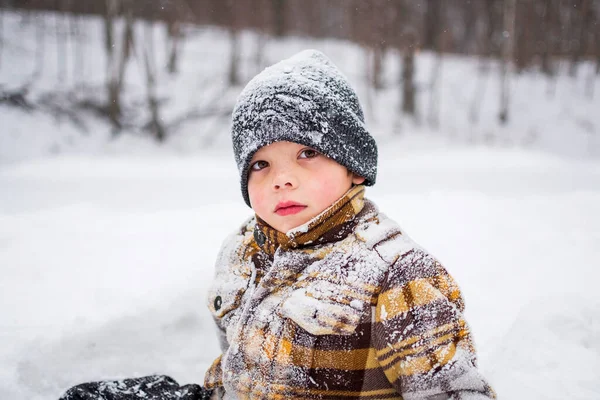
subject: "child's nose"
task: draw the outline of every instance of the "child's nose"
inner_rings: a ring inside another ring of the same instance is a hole
[[[273,181],[273,189],[278,190],[285,188],[291,189],[296,187],[298,183],[296,178],[293,173],[289,170],[283,170],[277,173]]]
[[[281,183],[275,183],[274,185],[274,189],[278,190],[284,187],[287,188],[294,188],[295,186],[293,183],[288,181],[289,182]]]

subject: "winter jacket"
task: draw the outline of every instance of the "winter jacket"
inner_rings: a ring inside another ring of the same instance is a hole
[[[363,198],[365,186],[356,186],[324,212],[305,224],[285,234],[274,230],[258,217],[251,218],[240,230],[225,241],[217,261],[215,279],[207,301],[221,335],[222,354],[212,365],[205,377],[205,387],[218,389],[224,399],[495,399],[494,392],[477,370],[475,353],[469,329],[463,317],[464,305],[458,286],[439,262],[409,239],[397,224],[382,214],[372,202]]]

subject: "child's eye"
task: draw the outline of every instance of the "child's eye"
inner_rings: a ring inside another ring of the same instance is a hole
[[[319,155],[319,154],[316,150],[310,149],[305,149],[301,151],[299,158],[313,158]]]
[[[250,168],[253,171],[259,171],[269,166],[268,162],[261,160],[260,160],[253,163]]]

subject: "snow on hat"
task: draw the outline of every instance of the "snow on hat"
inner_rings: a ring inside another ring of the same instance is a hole
[[[377,147],[375,141],[366,129],[362,110],[356,94],[339,69],[321,52],[314,50],[305,50],[266,69],[253,78],[241,92],[232,115],[232,138],[235,158],[241,178],[241,188],[245,202],[250,206],[248,191],[248,175],[250,162],[255,152],[262,147],[280,141],[289,141],[311,147],[339,163],[351,171],[365,178],[365,185],[372,185],[376,182],[377,166]]]

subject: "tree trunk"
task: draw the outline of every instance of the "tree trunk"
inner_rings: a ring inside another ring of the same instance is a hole
[[[432,71],[430,93],[430,99],[428,121],[431,127],[435,128],[439,128],[440,112],[440,104],[441,73],[442,69],[443,57],[441,52],[437,52]]]
[[[383,74],[383,66],[385,51],[384,47],[378,44],[376,44],[372,49],[371,53],[372,55],[372,79],[371,84],[375,90],[379,90],[383,88],[382,76]]]
[[[551,60],[551,52],[555,49],[554,45],[555,41],[554,36],[554,27],[552,23],[554,12],[553,2],[549,0],[538,0],[538,6],[542,11],[543,16],[541,20],[540,33],[537,38],[543,42],[540,56],[541,60],[541,70],[545,75],[549,76],[553,75],[553,70]]]
[[[415,53],[414,46],[411,45],[406,48],[403,54],[401,75],[402,79],[402,111],[406,114],[410,115],[414,117],[416,114],[415,91],[414,78],[414,59]]]
[[[156,140],[160,142],[164,141],[165,137],[165,131],[159,115],[159,106],[155,91],[156,78],[155,73],[154,46],[153,23],[150,21],[146,27],[146,37],[144,41],[143,48],[144,63],[146,74],[147,96],[148,106],[151,118],[149,125],[149,127]]]
[[[285,0],[272,0],[273,16],[273,35],[276,37],[282,37],[285,32],[285,23],[286,25],[285,16]]]
[[[175,74],[178,70],[178,62],[179,42],[181,37],[180,24],[177,20],[171,20],[167,22],[168,50],[169,55],[168,60],[167,69],[170,74]]]
[[[598,28],[594,30],[595,51],[596,57],[596,74],[600,76],[600,28],[599,30]],[[595,18],[600,19],[600,15],[599,15]],[[597,21],[596,24],[600,24],[600,21]]]
[[[535,39],[534,24],[526,22],[529,21],[536,21],[535,4],[532,0],[521,0],[519,3],[519,10],[516,9],[517,5],[515,3],[515,20],[514,24],[520,28],[512,32],[514,37],[511,38],[514,54],[513,61],[515,69],[519,73],[529,66],[533,58],[533,54]],[[517,24],[517,18],[520,22]]]
[[[500,32],[502,23],[499,10],[500,2],[504,1],[506,0],[487,0],[482,2],[485,8],[485,13],[487,22],[486,43],[486,52],[489,57],[499,57],[499,53],[497,40],[496,40],[498,32]]]
[[[596,35],[596,49],[597,47],[596,54],[596,74],[599,75],[600,75],[600,35],[598,32]]]
[[[431,22],[435,22],[435,28],[430,29],[434,35],[432,39],[432,49],[435,53],[435,59],[431,73],[430,90],[430,98],[428,114],[427,118],[430,125],[435,128],[439,128],[440,90],[440,80],[442,65],[444,47],[443,28],[443,15],[445,15],[444,2],[437,2],[434,6],[436,10],[435,14],[437,15],[436,19]]]
[[[229,30],[230,40],[231,44],[230,49],[230,61],[229,68],[228,81],[230,86],[236,86],[240,84],[239,75],[239,61],[240,57],[239,38],[239,34],[235,28],[231,27]]]
[[[84,68],[83,41],[81,29],[81,16],[71,13],[69,19],[69,29],[74,37],[72,48],[73,54],[73,77],[77,88],[83,86]]]
[[[0,68],[1,70],[2,62],[2,57],[4,38],[4,8],[0,6]]]
[[[436,48],[437,44],[439,28],[441,16],[440,8],[443,1],[437,0],[427,0],[426,3],[425,19],[424,24],[424,48],[432,50]]]
[[[595,86],[596,75],[593,70],[590,70],[590,71],[587,78],[586,89],[585,91],[587,96],[589,100],[593,100],[594,96]]]
[[[124,16],[124,21],[125,25],[123,30],[122,49],[121,57],[119,60],[118,71],[115,78],[118,84],[119,92],[121,92],[123,87],[125,71],[134,45],[134,25],[132,4],[132,0],[123,0]]]
[[[115,78],[114,67],[115,61],[114,43],[115,45],[114,34],[114,20],[118,7],[118,0],[106,0],[106,13],[104,17],[105,49],[106,53],[106,81],[108,96],[108,116],[113,127],[113,136],[117,135],[121,129],[120,116],[121,118],[120,93],[118,82]]]
[[[36,19],[36,58],[35,66],[33,75],[33,79],[38,78],[41,74],[43,70],[45,51],[45,13],[39,12]]]
[[[591,24],[590,17],[592,17],[593,10],[590,10],[591,8],[590,0],[579,0],[573,7],[571,11],[572,19],[571,24],[579,29],[574,36],[576,36],[578,40],[572,40],[575,44],[572,56],[569,72],[570,76],[576,76],[578,65],[588,49],[588,41],[589,25]]]
[[[267,42],[267,35],[260,31],[256,33],[256,46],[254,60],[256,67],[256,71],[261,71],[265,63],[264,57],[265,49]]]
[[[363,44],[362,51],[365,57],[362,57],[364,69],[365,90],[364,94],[365,94],[364,112],[367,120],[374,121],[375,119],[373,103],[373,88],[370,82],[372,82],[372,72],[373,64],[371,61],[371,50],[369,46]]]
[[[66,83],[67,76],[66,65],[67,56],[66,55],[67,36],[64,31],[65,29],[64,25],[65,9],[65,0],[60,0],[59,4],[58,11],[55,15],[55,25],[57,56],[57,79],[61,84]]]
[[[483,99],[484,97],[488,79],[489,79],[490,61],[489,59],[480,59],[480,65],[478,69],[478,77],[476,86],[475,93],[471,106],[469,116],[471,123],[477,123],[479,120],[480,109],[483,103]]]
[[[461,51],[465,54],[471,54],[473,51],[473,38],[475,38],[477,34],[477,24],[478,20],[477,7],[474,6],[474,4],[466,4],[464,7],[465,16],[464,21],[464,34],[462,35],[461,46]],[[438,3],[443,4],[442,1]]]
[[[502,51],[501,80],[501,95],[499,119],[501,124],[507,124],[509,117],[509,106],[510,84],[509,80],[510,68],[513,56],[514,48],[514,42],[515,12],[516,0],[504,0],[504,30],[505,34]]]

